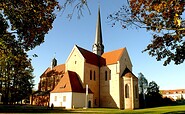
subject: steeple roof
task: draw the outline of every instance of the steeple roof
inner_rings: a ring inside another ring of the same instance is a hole
[[[100,56],[104,53],[104,47],[102,39],[102,35],[101,24],[100,11],[100,7],[98,10],[98,14],[96,28],[95,41],[93,45],[93,53],[94,53]]]
[[[100,7],[98,10],[98,14],[96,27],[96,31],[95,40],[95,44],[102,44],[102,37],[101,24],[100,10]]]

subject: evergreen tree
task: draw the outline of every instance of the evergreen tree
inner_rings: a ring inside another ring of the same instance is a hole
[[[139,95],[140,101],[139,99],[140,105],[141,109],[142,108],[146,107],[146,94],[148,86],[148,81],[147,80],[142,73],[139,73],[138,80],[139,91]]]

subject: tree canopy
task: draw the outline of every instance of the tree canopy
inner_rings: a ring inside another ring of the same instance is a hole
[[[155,81],[151,81],[148,86],[147,91],[147,106],[149,107],[160,106],[164,104],[164,101],[161,94],[159,92],[159,87]]]
[[[27,51],[30,50],[44,42],[44,37],[52,27],[52,24],[55,18],[55,14],[54,12],[58,5],[58,2],[54,0],[39,0],[35,1],[31,0],[21,0],[17,1],[13,0],[2,0],[0,3],[0,26],[1,24],[0,33],[0,93],[2,93],[2,101],[7,104],[7,103],[11,103],[15,102],[20,101],[30,95],[32,91],[33,85],[33,79],[34,77],[32,73],[33,69],[31,65],[31,60],[28,58]]]
[[[149,44],[148,45],[144,51],[147,51],[151,56],[155,56],[158,61],[164,59],[164,65],[165,65],[169,64],[172,60],[176,64],[180,64],[184,62],[185,58],[185,21],[183,17],[184,16],[185,0],[128,0],[128,5],[123,5],[117,12],[110,15],[109,14],[109,19],[110,19],[114,22],[112,23],[120,22],[123,28],[133,27],[146,29],[148,31],[152,31],[153,37],[151,43]]]
[[[1,32],[0,37],[10,34],[16,37],[16,39],[19,43],[25,50],[29,50],[34,48],[35,46],[39,45],[44,42],[44,37],[52,27],[52,24],[55,18],[55,8],[60,8],[56,6],[58,6],[58,2],[55,0],[36,0],[38,1],[32,0],[18,0],[20,1],[12,0],[2,0],[0,3],[0,22],[2,27],[0,29]],[[4,25],[8,24],[8,30]]]

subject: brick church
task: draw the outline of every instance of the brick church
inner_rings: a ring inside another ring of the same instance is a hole
[[[126,48],[123,48],[107,52],[104,52],[104,47],[102,39],[101,22],[100,14],[100,10],[98,10],[98,15],[96,29],[95,41],[92,47],[92,51],[89,51],[79,46],[75,45],[74,46],[65,63],[57,65],[57,61],[55,58],[52,60],[51,67],[47,68],[44,73],[40,76],[40,80],[38,90],[30,97],[32,105],[45,105],[45,106],[53,104],[55,108],[56,107],[64,107],[67,109],[83,107],[106,107],[124,109],[132,109],[139,108],[138,78],[132,73],[132,64]]]

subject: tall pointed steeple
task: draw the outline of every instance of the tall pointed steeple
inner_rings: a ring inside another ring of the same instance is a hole
[[[100,12],[100,8],[99,6],[98,13],[97,22],[96,26],[96,30],[95,41],[92,48],[93,48],[93,53],[94,53],[100,56],[104,53],[104,47],[102,39],[101,23]]]

